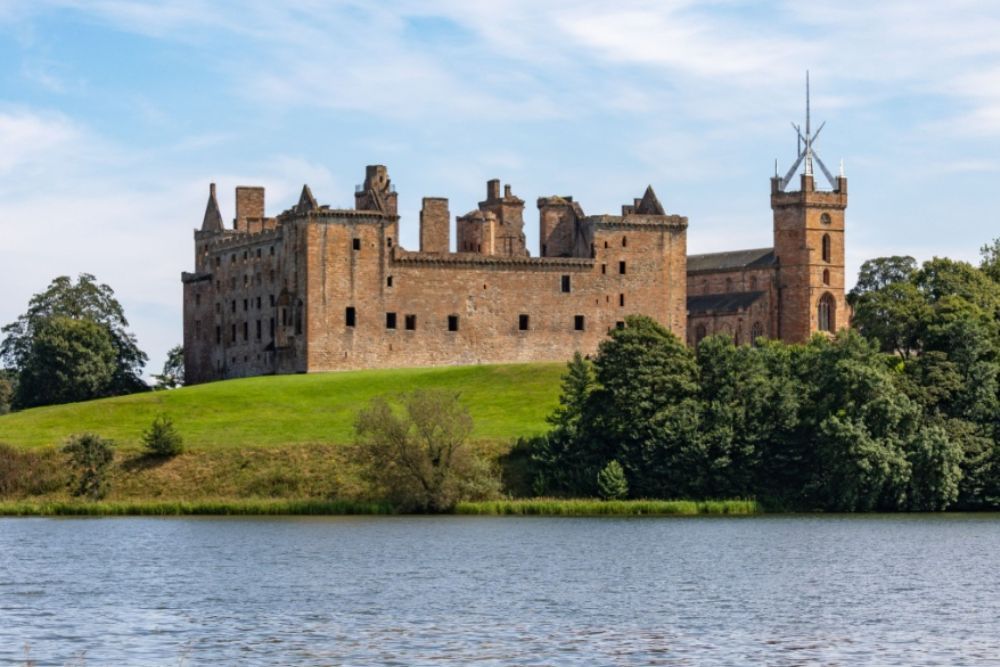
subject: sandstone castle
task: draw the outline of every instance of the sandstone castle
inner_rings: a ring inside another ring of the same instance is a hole
[[[802,342],[818,331],[832,332],[847,324],[844,282],[844,214],[847,204],[847,182],[843,174],[834,178],[813,151],[808,117],[797,160],[784,178],[772,177],[773,247],[689,256],[686,251],[687,217],[667,213],[651,187],[616,214],[587,215],[571,196],[539,197],[540,257],[530,257],[523,228],[525,202],[497,180],[487,182],[485,199],[472,211],[456,218],[454,252],[448,199],[424,197],[420,214],[419,252],[400,248],[397,194],[384,165],[368,166],[351,210],[320,205],[306,185],[296,205],[272,218],[266,215],[264,187],[236,187],[235,221],[227,229],[212,184],[201,229],[195,232],[195,272],[183,274],[185,377],[190,384],[252,375],[385,367],[567,360],[575,350],[591,354],[610,328],[623,325],[626,314],[647,314],[693,345],[708,334],[724,333],[745,344],[762,337]],[[812,169],[818,163],[831,188],[819,189]],[[797,191],[788,188],[801,165]]]

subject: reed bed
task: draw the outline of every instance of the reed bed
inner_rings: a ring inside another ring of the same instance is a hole
[[[697,501],[691,500],[628,500],[606,501],[594,499],[572,499],[537,498],[531,499],[502,500],[459,503],[455,510],[456,514],[471,515],[569,516],[673,516],[712,515],[748,515],[760,513],[762,509],[756,501],[742,499]]]
[[[101,501],[97,502],[77,501],[16,501],[0,502],[0,516],[187,516],[208,515],[231,516],[318,515],[361,515],[392,514],[389,504],[340,500],[227,499],[193,501]]]

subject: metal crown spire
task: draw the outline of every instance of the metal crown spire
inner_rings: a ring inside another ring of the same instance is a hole
[[[805,134],[803,135],[801,126],[791,123],[797,134],[797,159],[784,177],[779,180],[779,189],[784,191],[801,164],[805,162],[804,175],[813,176],[813,162],[817,163],[834,190],[839,186],[831,173],[826,167],[812,146],[825,126],[825,121],[821,124],[814,135],[811,131],[811,109],[809,73],[807,69],[806,76],[806,113]]]

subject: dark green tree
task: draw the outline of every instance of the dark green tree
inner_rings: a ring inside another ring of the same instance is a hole
[[[18,408],[82,401],[110,394],[116,367],[115,349],[107,330],[90,320],[79,320],[57,315],[39,322],[34,328],[30,344],[21,356],[14,403]]]
[[[4,338],[0,346],[0,363],[19,374],[29,362],[35,349],[35,338],[48,323],[55,319],[89,322],[103,329],[114,352],[114,363],[111,378],[85,398],[124,394],[143,390],[147,388],[139,375],[148,358],[138,347],[134,336],[129,332],[123,309],[109,286],[97,283],[93,275],[81,274],[75,283],[69,277],[63,276],[55,279],[44,292],[34,295],[28,304],[28,310],[14,322],[3,327]],[[36,370],[42,360],[35,358]],[[70,393],[76,395],[74,391],[54,393]],[[16,407],[27,407],[19,403]]]
[[[178,345],[168,351],[166,360],[161,374],[154,374],[153,378],[155,382],[155,389],[173,389],[184,385],[184,356],[183,347]]]
[[[183,453],[183,439],[177,430],[171,418],[163,413],[155,417],[149,428],[143,432],[142,440],[147,454],[154,457],[172,457]]]
[[[981,259],[980,270],[995,282],[1000,283],[1000,238],[996,238],[990,243],[981,247],[980,251]]]
[[[703,481],[691,474],[703,468],[705,458],[698,435],[699,419],[697,368],[692,351],[674,335],[652,319],[644,316],[628,316],[624,328],[611,330],[608,338],[601,342],[594,364],[597,386],[588,399],[586,430],[603,456],[603,461],[618,459],[630,481],[630,494],[641,497],[679,497],[696,495]],[[592,495],[595,489],[584,489]]]
[[[71,437],[62,450],[67,456],[67,461],[74,474],[71,490],[74,496],[82,496],[92,500],[99,500],[107,494],[109,484],[108,473],[114,457],[113,443],[92,433],[84,433]]]
[[[789,371],[787,364],[775,374],[769,361],[780,344],[766,342],[757,347],[735,345],[729,336],[709,336],[700,343],[697,350],[701,410],[699,432],[705,456],[703,469],[699,474],[703,481],[701,488],[702,496],[715,497],[742,497],[760,494],[762,490],[757,483],[760,478],[764,454],[768,449],[776,451],[791,434],[797,423],[798,391],[788,383]]]
[[[589,486],[593,469],[603,461],[591,446],[591,440],[585,429],[589,397],[594,389],[593,371],[590,362],[577,352],[567,366],[567,372],[562,378],[559,404],[556,409],[547,419],[552,428],[547,434],[532,439],[529,444],[532,464],[535,472],[534,491],[537,495],[578,493]]]
[[[598,493],[603,500],[615,500],[625,498],[628,494],[628,486],[626,477],[624,471],[621,466],[616,460],[612,460],[597,474],[597,485]]]

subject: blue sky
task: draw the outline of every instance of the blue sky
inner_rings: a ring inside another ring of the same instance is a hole
[[[422,196],[449,196],[453,216],[475,208],[489,178],[500,178],[528,203],[528,243],[537,253],[537,216],[531,203],[542,194],[573,194],[588,213],[613,212],[652,184],[669,212],[689,216],[689,250],[699,252],[771,245],[769,182],[776,157],[783,172],[796,156],[791,121],[802,122],[805,69],[812,75],[814,121],[828,121],[816,148],[831,170],[843,159],[850,182],[848,269],[851,276],[864,259],[887,254],[942,255],[976,261],[979,247],[1000,234],[995,207],[1000,151],[1000,4],[974,1],[813,3],[660,0],[655,2],[558,1],[296,2],[159,2],[0,0],[0,322],[11,322],[55,275],[91,272],[115,289],[156,372],[168,347],[181,341],[180,273],[193,265],[192,229],[201,222],[209,181],[218,182],[224,218],[233,216],[233,186],[265,185],[269,215],[292,205],[306,182],[323,204],[348,207],[366,164],[385,163],[400,194],[403,246],[417,247],[417,214]]]

